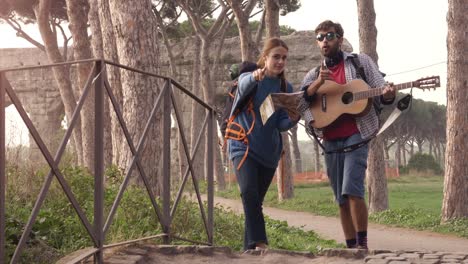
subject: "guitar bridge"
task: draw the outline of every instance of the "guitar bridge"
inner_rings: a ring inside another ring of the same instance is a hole
[[[326,94],[323,94],[321,97],[321,106],[322,112],[326,112],[327,110],[327,105]]]

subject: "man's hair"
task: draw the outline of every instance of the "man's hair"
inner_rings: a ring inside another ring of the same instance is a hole
[[[334,28],[336,33],[341,37],[343,37],[344,33],[344,31],[340,23],[335,23],[329,20],[326,20],[322,22],[315,28],[315,34],[318,34],[319,31],[325,31],[329,29]]]

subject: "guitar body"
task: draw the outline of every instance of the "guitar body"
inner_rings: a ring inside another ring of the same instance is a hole
[[[325,81],[320,87],[317,92],[315,101],[311,104],[310,109],[312,113],[314,120],[311,124],[314,128],[323,128],[329,125],[343,114],[350,114],[360,116],[367,113],[372,105],[372,98],[365,98],[357,100],[354,93],[369,90],[369,86],[364,81],[359,79],[355,79],[344,85],[338,84],[332,81]]]

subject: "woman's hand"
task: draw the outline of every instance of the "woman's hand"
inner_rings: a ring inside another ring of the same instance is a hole
[[[255,70],[253,73],[253,76],[256,81],[261,81],[265,77],[266,71],[266,67],[263,67],[265,68]]]

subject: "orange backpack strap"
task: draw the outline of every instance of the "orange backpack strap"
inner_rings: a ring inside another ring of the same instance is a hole
[[[248,136],[252,131],[254,127],[255,123],[256,117],[255,113],[253,109],[253,102],[251,98],[247,108],[247,112],[254,118],[250,127],[247,132],[239,123],[234,121],[240,111],[236,110],[234,114],[230,118],[227,124],[226,133],[224,137],[225,138],[225,142],[229,139],[241,141],[248,146],[243,157],[237,168],[238,171],[245,161],[248,155],[249,149],[249,145]]]

